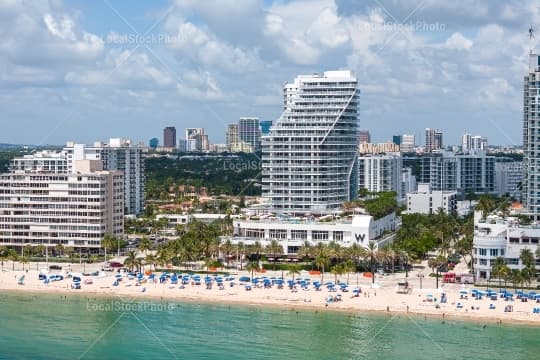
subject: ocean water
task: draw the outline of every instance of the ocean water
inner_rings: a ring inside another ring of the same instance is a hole
[[[540,359],[540,327],[495,325],[472,322],[446,321],[421,317],[391,316],[384,314],[349,314],[326,311],[296,311],[245,306],[213,305],[206,304],[94,298],[88,299],[82,296],[38,295],[13,293],[1,293],[0,298],[0,359],[269,359],[455,359],[459,358],[478,359]]]

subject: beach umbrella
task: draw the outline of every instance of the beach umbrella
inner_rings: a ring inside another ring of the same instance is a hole
[[[250,281],[250,277],[246,276],[241,276],[239,279],[239,281],[244,282],[248,282]]]

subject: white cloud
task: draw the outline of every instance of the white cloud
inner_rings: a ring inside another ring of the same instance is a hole
[[[445,44],[446,48],[453,50],[468,50],[472,47],[473,43],[473,42],[465,37],[461,34],[461,33],[458,32],[454,33],[446,40]]]

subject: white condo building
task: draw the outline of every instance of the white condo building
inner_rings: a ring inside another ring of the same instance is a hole
[[[263,196],[268,199],[272,211],[296,213],[324,213],[338,210],[344,202],[355,198],[357,193],[358,105],[359,91],[357,87],[357,80],[350,71],[328,71],[321,75],[302,75],[284,86],[284,110],[281,116],[271,128],[270,134],[262,139],[262,182]]]
[[[404,196],[402,192],[402,158],[400,154],[388,154],[386,155],[362,155],[358,157],[358,172],[359,182],[358,180],[359,189],[366,189],[372,192],[392,191],[396,192],[398,201],[402,201]]]
[[[450,213],[457,210],[457,192],[453,191],[448,191],[432,190],[428,183],[419,183],[417,191],[413,192],[407,194],[407,212],[411,213],[432,214],[436,213],[441,209],[446,213]]]
[[[124,172],[124,179],[125,183],[124,198],[126,214],[133,214],[137,215],[143,212],[144,208],[145,178],[145,165],[144,160],[143,147],[137,145],[133,145],[130,140],[115,138],[111,138],[108,143],[96,142],[91,146],[83,144],[77,144],[73,142],[68,142],[63,150],[67,160],[67,172],[73,172],[73,162],[77,160],[102,160],[104,170],[119,170]]]
[[[415,141],[415,136],[411,134],[403,134],[401,137],[400,151],[403,153],[411,153],[415,151],[416,144]]]
[[[530,53],[529,58],[529,69],[524,78],[524,84],[523,97],[524,101],[523,116],[523,175],[522,198],[524,207],[537,219],[540,214],[540,153],[539,155],[540,144],[540,55]]]
[[[108,234],[119,237],[123,236],[124,217],[123,176],[122,171],[103,171],[101,161],[82,160],[72,163],[73,169],[71,173],[51,171],[50,169],[40,169],[16,170],[0,175],[0,245],[17,247],[42,245],[50,247],[60,244],[66,246],[89,249],[99,249],[102,238]]]

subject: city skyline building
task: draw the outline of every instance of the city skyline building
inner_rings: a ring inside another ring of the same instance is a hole
[[[163,147],[168,148],[176,148],[177,141],[176,138],[176,128],[173,126],[169,126],[164,128],[163,133]]]
[[[403,134],[401,137],[400,151],[403,153],[411,153],[415,152],[416,143],[415,140],[415,135],[409,134]]]
[[[285,84],[283,88],[284,100],[284,110],[281,116],[273,126],[270,135],[263,137],[262,151],[262,189],[272,211],[296,213],[325,213],[337,210],[341,207],[343,202],[352,200],[357,196],[358,184],[357,166],[358,150],[358,107],[359,91],[357,87],[357,80],[350,71],[328,71],[321,74],[297,76],[292,83]]]
[[[371,138],[370,133],[368,130],[360,130],[359,133],[358,138],[359,136],[359,143],[361,144],[365,143],[369,143],[371,142]]]
[[[439,150],[443,148],[443,133],[440,131],[435,129],[427,128],[425,130],[425,152],[429,153],[435,150]]]
[[[253,151],[259,151],[261,147],[261,132],[260,125],[258,117],[241,117],[238,122],[238,133],[239,141],[246,143],[251,145]]]

